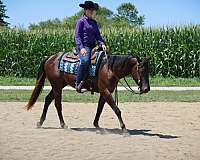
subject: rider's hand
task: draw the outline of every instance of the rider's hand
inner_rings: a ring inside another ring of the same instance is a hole
[[[103,51],[106,51],[106,45],[103,44],[102,47]]]
[[[82,56],[85,56],[87,52],[85,48],[82,48],[80,52]]]

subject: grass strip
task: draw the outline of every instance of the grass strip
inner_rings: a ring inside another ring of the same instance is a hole
[[[162,86],[180,86],[184,87],[188,86],[189,87],[200,86],[200,78],[184,78],[166,77],[162,77],[156,76],[158,77],[151,77],[150,80],[150,85],[153,86],[161,87]],[[3,86],[34,86],[36,81],[36,78],[28,78],[10,77],[6,77],[0,76],[0,85]],[[131,77],[127,77],[127,80],[131,86],[135,86],[135,82],[133,81]],[[49,83],[47,79],[45,85],[49,85]],[[123,80],[120,81],[124,84],[125,84]],[[119,86],[121,85],[119,82]]]
[[[131,93],[123,91],[119,91],[119,103],[128,102],[200,102],[200,91],[151,91],[147,94],[139,95],[135,95]],[[92,95],[88,92],[83,94],[79,94],[74,91],[68,91],[64,90],[62,96],[62,101],[67,102],[80,102],[87,103],[92,102],[97,103],[99,95],[100,94],[96,93]],[[7,102],[7,101],[16,102],[27,102],[31,95],[32,91],[10,90],[0,90],[0,101]],[[47,95],[49,91],[43,91],[39,97],[38,101],[44,101],[45,96]]]

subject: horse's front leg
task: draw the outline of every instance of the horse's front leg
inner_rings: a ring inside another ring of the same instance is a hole
[[[100,116],[102,112],[105,102],[105,100],[101,94],[99,100],[96,114],[95,119],[93,123],[93,124],[96,128],[100,128],[98,123],[99,121]]]
[[[123,131],[124,130],[125,132],[126,128],[121,116],[121,111],[120,110],[115,103],[114,99],[113,99],[112,95],[109,91],[108,89],[104,90],[102,93],[103,97],[105,100],[110,106],[117,116],[121,127]]]

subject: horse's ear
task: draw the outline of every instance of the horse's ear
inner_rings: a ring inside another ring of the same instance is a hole
[[[141,61],[142,63],[142,59],[138,56],[137,55],[135,56],[139,64]]]
[[[129,50],[128,49],[128,54],[129,56],[133,56],[133,53]]]

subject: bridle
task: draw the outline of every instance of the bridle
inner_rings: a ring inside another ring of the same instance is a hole
[[[140,93],[133,90],[129,84],[125,77],[123,79],[125,82],[127,86],[125,86],[120,80],[119,82],[126,90],[134,94],[140,94]],[[138,89],[140,89],[140,84],[137,86],[139,86]]]
[[[143,94],[141,92],[137,92],[132,89],[125,77],[123,79],[126,84],[126,86],[119,80],[118,82],[128,91],[134,94]],[[116,85],[115,92],[115,102],[118,107],[118,92],[117,87]],[[141,87],[141,81],[139,78],[137,84],[138,82],[138,89],[142,88]],[[137,66],[137,72],[139,72],[139,66]]]

